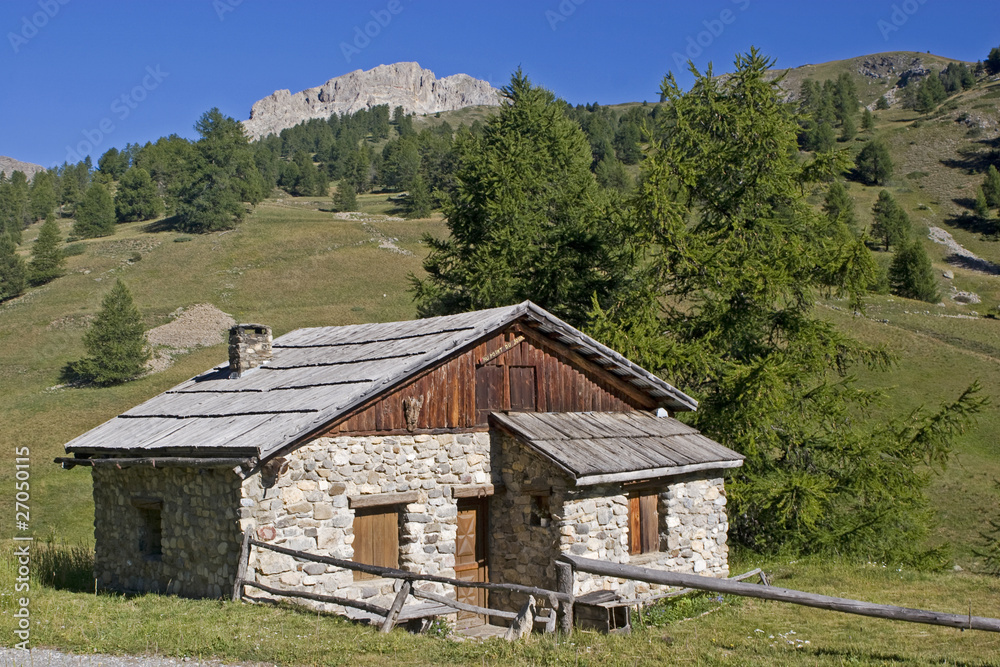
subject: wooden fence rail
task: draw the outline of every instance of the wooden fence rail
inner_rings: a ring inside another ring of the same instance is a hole
[[[772,600],[859,615],[966,629],[1000,632],[1000,619],[945,613],[873,603],[802,592],[794,590],[702,576],[663,571],[590,559],[566,554],[560,556],[557,563],[584,572],[605,576],[631,579],[652,583]]]
[[[371,565],[299,551],[253,539],[249,530],[244,534],[237,574],[231,600],[236,601],[243,597],[246,585],[277,596],[293,597],[356,608],[385,618],[380,630],[385,633],[392,629],[408,595],[433,601],[456,610],[515,620],[519,614],[459,602],[453,599],[416,589],[413,584],[419,580],[461,587],[513,592],[542,597],[548,599],[553,609],[572,604],[572,596],[540,588],[513,584],[467,581],[434,575],[420,574],[397,569]],[[343,597],[299,591],[282,590],[246,579],[250,550],[254,546],[301,559],[383,577],[403,580],[403,585],[398,592],[391,607],[386,608],[361,601]],[[554,610],[550,616],[534,616],[533,621],[545,624],[546,633],[555,630]]]

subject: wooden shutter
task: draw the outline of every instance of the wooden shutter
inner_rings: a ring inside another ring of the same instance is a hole
[[[640,518],[641,526],[640,530],[641,552],[644,553],[659,551],[658,511],[657,510],[658,498],[656,494],[644,495],[639,497]]]
[[[629,553],[634,554],[654,552],[659,551],[658,494],[649,494],[647,495],[633,495],[629,497]]]
[[[510,410],[515,411],[536,411],[536,375],[534,366],[510,366],[509,371],[510,393]]]
[[[357,510],[353,524],[354,532],[354,562],[394,568],[399,567],[399,532],[398,513],[395,507],[390,508],[380,507],[367,510]],[[375,578],[375,575],[354,571],[354,580]]]
[[[629,496],[629,554],[636,554],[641,553],[641,542],[640,538],[641,532],[640,509],[640,498],[637,496]]]
[[[487,365],[476,368],[476,404],[477,424],[486,424],[489,411],[499,411],[503,409],[503,368],[496,365]]]

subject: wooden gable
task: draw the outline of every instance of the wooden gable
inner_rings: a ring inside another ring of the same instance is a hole
[[[403,385],[375,398],[330,426],[323,435],[471,430],[487,430],[486,416],[491,411],[582,412],[587,411],[621,412],[636,409],[656,409],[651,398],[565,346],[525,326],[514,324],[433,367]]]

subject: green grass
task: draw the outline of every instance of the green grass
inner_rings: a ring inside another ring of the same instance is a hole
[[[631,635],[607,635],[578,631],[567,637],[533,636],[522,642],[465,642],[410,634],[401,629],[382,636],[377,630],[299,608],[148,595],[130,597],[65,590],[34,580],[31,589],[32,647],[54,647],[78,653],[146,654],[292,665],[603,665],[626,666],[678,664],[829,665],[944,664],[989,665],[1000,661],[1000,639],[994,634],[868,618],[746,598],[697,595],[645,610]],[[741,566],[763,565],[776,586],[876,602],[964,614],[1000,617],[1000,580],[963,573],[927,573],[893,569],[876,564],[860,566],[810,560],[802,562],[775,561]],[[11,595],[0,596],[0,636],[11,637],[15,604]],[[15,567],[7,547],[0,560],[0,589],[10,591]]]
[[[416,314],[407,286],[407,274],[421,271],[422,249],[418,241],[424,232],[442,234],[441,219],[407,221],[344,221],[318,209],[330,209],[330,199],[265,201],[238,230],[188,237],[188,242],[174,243],[179,236],[175,231],[151,232],[149,223],[120,224],[114,237],[76,242],[84,251],[67,259],[67,275],[0,306],[0,410],[11,427],[0,430],[0,484],[11,489],[13,448],[28,446],[31,451],[31,524],[34,534],[71,544],[92,543],[93,508],[89,475],[81,470],[63,471],[51,462],[63,454],[62,445],[77,435],[227,358],[224,344],[182,355],[169,370],[115,388],[57,389],[62,366],[85,355],[81,339],[105,292],[119,275],[128,284],[149,327],[164,324],[177,308],[208,302],[242,321],[263,321],[273,325],[276,336],[298,327],[407,319]],[[13,494],[0,494],[0,528],[8,535],[13,532]],[[372,240],[374,231],[399,239],[398,244],[413,254],[403,255],[383,250]],[[362,209],[373,214],[390,206],[384,195],[361,195]],[[26,240],[35,237],[38,224],[26,230]],[[72,225],[72,220],[59,221],[64,235]],[[142,261],[131,261],[138,252]]]

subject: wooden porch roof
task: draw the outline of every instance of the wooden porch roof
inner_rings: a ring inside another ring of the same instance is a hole
[[[660,417],[645,411],[626,412],[531,413],[527,412],[491,413],[489,423],[508,432],[569,476],[577,486],[658,478],[702,470],[731,468],[742,466],[744,456],[706,437],[695,429],[669,417]]]

